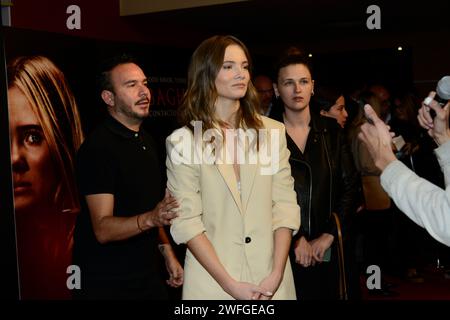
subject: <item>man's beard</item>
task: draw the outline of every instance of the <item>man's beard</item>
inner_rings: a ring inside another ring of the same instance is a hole
[[[128,117],[128,118],[141,121],[148,117],[149,115],[149,111],[148,107],[147,110],[145,114],[142,114],[135,111],[131,108],[123,107],[121,105],[120,109],[121,113],[122,113]]]

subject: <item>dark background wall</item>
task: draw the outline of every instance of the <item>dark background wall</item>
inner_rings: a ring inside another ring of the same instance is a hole
[[[181,48],[192,50],[205,38],[214,34],[234,34],[248,45],[256,62],[256,71],[266,71],[282,48],[294,44],[313,54],[314,63],[319,71],[315,81],[328,80],[333,77],[342,82],[370,79],[382,79],[393,85],[414,85],[420,95],[424,95],[435,86],[435,82],[450,71],[450,25],[448,21],[450,2],[441,0],[430,0],[425,3],[412,3],[408,1],[384,1],[348,0],[344,1],[312,0],[295,1],[291,0],[259,0],[120,17],[120,0],[46,0],[38,1],[14,0],[11,12],[12,26],[19,28],[47,31],[97,40],[137,43],[170,47],[175,51]],[[66,25],[66,7],[74,4],[81,8],[81,30],[67,30]],[[369,14],[365,13],[370,4],[379,5],[381,12],[381,30],[369,30],[366,25]],[[404,50],[397,53],[397,46],[402,46]]]
[[[312,55],[316,82],[320,84],[336,84],[343,87],[370,82],[383,82],[395,90],[415,88],[420,96],[425,96],[442,76],[450,73],[450,25],[448,17],[450,2],[433,0],[413,4],[408,1],[376,1],[381,10],[381,30],[369,30],[366,25],[368,1],[349,0],[345,1],[317,0],[294,1],[282,0],[267,1],[262,0],[120,17],[120,0],[43,0],[39,1],[13,0],[11,10],[12,27],[2,28],[1,36],[6,46],[6,59],[21,55],[39,54],[49,56],[65,73],[74,91],[80,108],[84,128],[87,134],[106,113],[95,89],[94,79],[96,66],[107,54],[126,51],[134,54],[143,62],[147,75],[154,79],[150,84],[153,91],[152,116],[145,125],[160,138],[161,147],[164,138],[176,126],[175,111],[185,87],[185,75],[190,56],[195,47],[205,38],[215,34],[233,34],[245,42],[249,48],[255,62],[255,73],[270,73],[272,64],[281,50],[289,45],[296,45]],[[81,10],[81,30],[69,30],[66,26],[67,15],[66,10],[69,5],[78,5]],[[4,192],[0,198],[1,210],[12,211],[11,193]],[[4,156],[9,142],[5,139],[0,152]],[[1,187],[5,190],[12,187],[9,182]],[[11,246],[2,242],[10,252],[14,251]],[[396,49],[402,45],[402,52]],[[6,114],[2,105],[4,120]],[[13,287],[15,277],[11,277]]]

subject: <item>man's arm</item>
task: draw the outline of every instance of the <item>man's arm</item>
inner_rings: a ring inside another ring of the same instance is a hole
[[[184,272],[182,267],[178,260],[165,230],[164,227],[159,227],[159,240],[160,242],[159,247],[160,251],[164,258],[167,271],[169,275],[169,279],[165,282],[169,285],[173,287],[178,287],[183,284],[184,276]]]
[[[127,239],[151,228],[169,225],[171,220],[177,216],[176,209],[179,206],[175,198],[166,190],[166,194],[164,199],[158,203],[156,207],[152,210],[141,214],[130,217],[119,217],[113,216],[114,202],[114,195],[106,193],[86,195],[86,201],[88,206],[95,235],[98,241],[102,243]]]

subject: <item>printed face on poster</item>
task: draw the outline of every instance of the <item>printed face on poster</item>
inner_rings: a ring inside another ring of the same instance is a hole
[[[74,226],[80,209],[74,167],[77,151],[84,139],[107,114],[107,107],[102,101],[95,84],[96,68],[103,58],[116,53],[128,52],[135,56],[146,74],[152,96],[150,116],[144,123],[161,147],[165,138],[176,126],[176,110],[183,96],[186,84],[184,59],[175,58],[169,49],[133,44],[111,43],[46,33],[8,28],[5,32],[8,92],[8,105],[12,172],[17,243],[17,254],[21,299],[71,299],[71,291],[67,284],[67,280],[71,273]]]

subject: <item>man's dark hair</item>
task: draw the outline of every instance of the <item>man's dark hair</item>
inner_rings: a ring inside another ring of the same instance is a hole
[[[139,65],[136,58],[134,56],[127,54],[120,54],[111,57],[105,60],[99,65],[99,69],[97,73],[97,85],[100,92],[106,90],[114,92],[113,87],[111,80],[111,70],[120,65],[129,63],[133,63]]]

